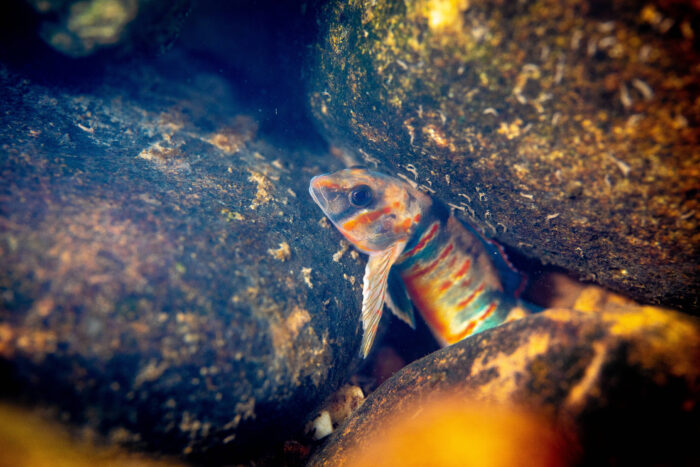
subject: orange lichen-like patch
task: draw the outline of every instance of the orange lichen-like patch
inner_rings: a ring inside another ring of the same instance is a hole
[[[517,376],[526,372],[529,365],[536,359],[546,354],[551,349],[551,337],[547,334],[533,334],[528,340],[526,345],[519,346],[514,352],[501,352],[497,355],[479,358],[475,360],[471,368],[471,376],[475,377],[483,372],[493,372],[499,376],[480,386],[478,394],[486,400],[502,402],[509,401],[519,386]]]
[[[628,361],[637,363],[646,368],[655,367],[660,360],[664,360],[669,367],[669,373],[676,375],[683,375],[694,374],[700,377],[700,371],[696,363],[700,360],[700,326],[695,319],[670,310],[650,306],[638,307],[638,312],[626,313],[603,312],[600,317],[610,325],[610,332],[614,335],[628,338],[635,335],[646,336],[644,346],[637,346],[629,352]],[[689,358],[676,358],[681,353]]]

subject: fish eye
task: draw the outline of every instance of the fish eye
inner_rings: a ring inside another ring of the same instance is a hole
[[[350,193],[349,199],[351,204],[356,207],[365,207],[370,204],[373,198],[373,194],[371,189],[368,185],[364,185],[364,184],[353,187]]]

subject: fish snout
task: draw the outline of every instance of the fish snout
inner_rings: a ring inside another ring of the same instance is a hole
[[[324,191],[323,186],[326,175],[319,175],[312,178],[310,182],[309,188],[309,192],[311,196],[316,203],[321,209],[325,211],[327,207],[327,199],[324,195]]]

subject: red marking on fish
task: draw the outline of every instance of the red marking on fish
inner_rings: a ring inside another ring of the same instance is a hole
[[[489,317],[496,309],[498,305],[498,302],[492,302],[486,310],[479,318],[480,321],[483,321]]]
[[[458,279],[465,275],[470,268],[471,264],[471,259],[467,258],[460,269],[457,272],[453,278]]]
[[[427,274],[436,269],[440,262],[451,252],[454,246],[451,242],[443,251],[439,257],[426,267],[415,272],[405,277],[409,280],[417,278]]]
[[[483,291],[485,287],[485,285],[482,281],[482,284],[475,290],[465,299],[458,303],[458,307],[461,308],[465,307],[467,305],[472,301],[473,301],[475,297]]]
[[[467,326],[464,330],[457,334],[452,335],[448,336],[448,343],[454,343],[459,341],[463,339],[472,334],[476,326],[477,322],[473,319]]]
[[[403,254],[407,257],[411,256],[419,251],[434,237],[437,232],[439,228],[439,223],[436,222],[425,236],[409,251]]]
[[[383,215],[391,213],[391,208],[385,207],[384,209],[380,210],[371,211],[364,213],[358,215],[352,219],[348,220],[344,225],[343,223],[343,228],[347,230],[352,230],[359,225],[364,225],[373,222]]]
[[[402,223],[401,223],[394,227],[394,232],[399,233],[403,232],[407,232],[410,228],[412,224],[411,219],[406,218]]]

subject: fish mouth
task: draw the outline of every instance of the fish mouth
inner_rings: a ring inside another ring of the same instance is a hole
[[[325,179],[326,175],[319,175],[312,178],[310,182],[309,188],[309,192],[312,198],[317,205],[325,212],[328,206],[328,200],[325,195],[325,191],[321,185],[321,182]]]

